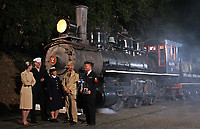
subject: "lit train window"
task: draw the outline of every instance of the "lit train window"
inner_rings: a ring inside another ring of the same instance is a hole
[[[175,60],[176,60],[176,47],[172,46],[172,59]]]
[[[164,45],[159,45],[159,49],[164,49]]]
[[[159,67],[165,67],[165,46],[163,45],[159,45]]]
[[[147,47],[145,45],[144,47],[144,51],[147,51]]]
[[[171,45],[167,45],[167,57],[168,59],[172,59],[171,49]]]
[[[154,46],[149,46],[149,52],[156,52],[157,48],[156,50],[156,45],[152,45]]]

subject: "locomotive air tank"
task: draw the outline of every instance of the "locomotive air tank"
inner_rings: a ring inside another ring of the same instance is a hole
[[[118,99],[119,95],[116,90],[115,85],[113,81],[109,81],[110,77],[106,77],[108,73],[107,71],[117,70],[118,71],[122,70],[129,71],[151,71],[153,67],[153,63],[149,59],[148,57],[133,56],[122,51],[116,51],[108,49],[104,50],[96,47],[91,46],[87,40],[86,36],[87,32],[87,11],[88,7],[80,5],[76,7],[76,17],[77,23],[78,37],[73,35],[73,36],[69,35],[64,37],[55,38],[53,43],[49,44],[49,48],[46,55],[45,62],[46,68],[48,72],[51,67],[56,67],[57,72],[61,79],[67,70],[66,66],[69,61],[73,61],[75,66],[74,67],[76,72],[81,73],[83,70],[85,61],[89,61],[94,63],[93,69],[99,76],[99,80],[97,90],[97,101],[99,106],[107,106],[115,104]]]

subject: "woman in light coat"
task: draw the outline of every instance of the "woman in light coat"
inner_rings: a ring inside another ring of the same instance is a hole
[[[31,108],[32,110],[32,86],[35,85],[36,81],[34,77],[32,72],[29,71],[32,69],[32,64],[31,64],[28,62],[26,62],[26,67],[25,71],[21,73],[22,89],[21,87],[20,96],[20,109],[22,109],[22,122],[24,126],[30,126],[30,123],[27,122],[27,118],[30,111]]]

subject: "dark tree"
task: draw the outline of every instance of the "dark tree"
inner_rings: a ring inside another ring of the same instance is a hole
[[[84,5],[88,6],[88,33],[97,27],[99,27],[104,30],[110,35],[124,30],[125,29],[136,38],[142,40],[166,38],[174,40],[190,42],[192,38],[198,40],[198,36],[200,32],[199,25],[200,18],[199,13],[194,13],[199,11],[200,3],[196,0],[189,1],[187,0],[105,0],[101,1],[97,0],[30,0],[0,0],[0,34],[1,50],[15,51],[28,51],[36,53],[41,52],[44,46],[51,42],[51,39],[56,37],[59,35],[56,31],[56,24],[60,18],[68,18],[73,21],[76,22],[75,11],[75,7],[78,5]],[[186,36],[188,40],[185,40]]]

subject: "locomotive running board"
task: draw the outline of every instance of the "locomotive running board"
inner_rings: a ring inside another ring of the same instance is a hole
[[[104,72],[111,73],[116,73],[129,74],[137,74],[146,75],[150,75],[154,76],[152,75],[159,76],[179,76],[179,74],[174,74],[160,73],[153,73],[139,72],[135,72],[123,71],[111,70],[107,70]]]

